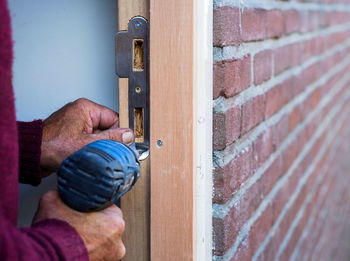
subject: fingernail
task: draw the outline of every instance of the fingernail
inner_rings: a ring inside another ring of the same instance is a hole
[[[132,132],[124,132],[122,135],[122,139],[123,143],[128,144],[132,143],[134,138],[134,136]]]

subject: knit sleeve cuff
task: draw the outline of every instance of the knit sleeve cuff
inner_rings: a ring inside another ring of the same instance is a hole
[[[30,122],[17,122],[19,145],[19,182],[29,184],[36,186],[40,184],[42,176],[40,166],[41,146],[43,126],[42,120],[37,120]]]
[[[29,228],[21,228],[21,230],[29,236],[38,242],[44,245],[46,250],[51,252],[55,252],[59,256],[59,260],[89,260],[88,253],[85,245],[83,240],[74,228],[64,221],[56,219],[46,219],[39,222],[35,223]]]

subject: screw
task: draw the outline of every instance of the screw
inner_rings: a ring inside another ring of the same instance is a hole
[[[141,87],[136,87],[135,90],[136,93],[141,93],[142,90]]]
[[[160,147],[164,146],[163,145],[163,144],[162,140],[158,140],[157,142],[157,146]]]
[[[142,27],[142,23],[138,21],[136,22],[135,23],[135,27],[136,29],[140,29]]]

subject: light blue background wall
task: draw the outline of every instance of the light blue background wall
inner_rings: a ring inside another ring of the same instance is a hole
[[[17,119],[27,121],[40,118],[45,118],[68,102],[72,101],[80,97],[85,97],[116,110],[117,106],[117,78],[114,72],[114,36],[117,31],[117,0],[62,0],[58,1],[50,0],[9,0],[13,31],[15,60],[14,61],[14,85],[16,100]],[[29,225],[34,212],[40,195],[49,189],[55,187],[55,176],[44,181],[38,188],[20,184],[19,216],[19,225]]]

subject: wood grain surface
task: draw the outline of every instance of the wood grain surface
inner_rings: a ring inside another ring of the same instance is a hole
[[[126,255],[123,261],[146,261],[150,260],[150,169],[149,158],[141,163],[140,177],[133,189],[123,196],[121,201],[122,209],[126,225],[123,240],[126,247]],[[119,30],[127,30],[128,24],[130,19],[135,16],[142,16],[149,20],[149,0],[118,0],[118,10]],[[119,78],[119,109],[120,127],[129,127],[128,112],[128,79]]]
[[[152,172],[151,179],[151,261],[177,261],[194,260],[194,242],[195,238],[193,225],[194,221],[194,189],[193,131],[193,83],[194,79],[193,44],[194,1],[186,0],[150,0],[151,22],[150,45],[151,111],[151,168]],[[162,141],[162,146],[157,145],[157,140]]]

